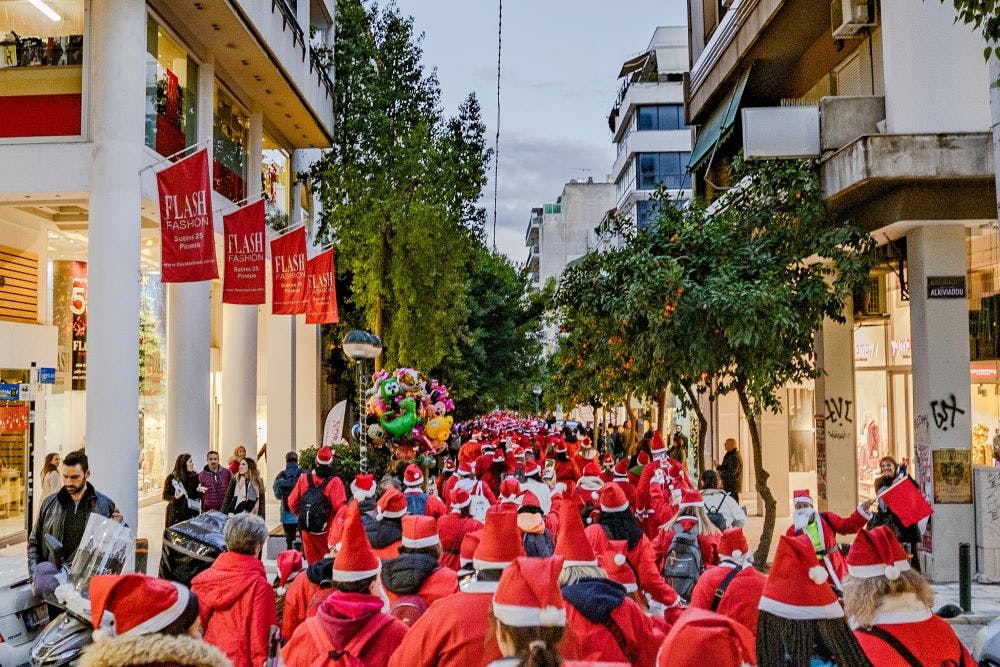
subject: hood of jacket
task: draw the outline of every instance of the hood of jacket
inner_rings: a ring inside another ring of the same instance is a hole
[[[330,583],[332,575],[333,558],[326,557],[317,562],[309,564],[306,570],[306,575],[309,581],[316,585],[320,585],[325,581]]]
[[[197,575],[192,582],[192,588],[196,589],[199,601],[202,606],[215,611],[222,611],[232,608],[246,593],[254,578],[262,580],[267,585],[263,564],[257,557],[231,552],[223,552],[208,569]]]
[[[115,637],[99,641],[85,648],[79,663],[80,667],[141,667],[148,666],[191,667],[231,667],[231,663],[219,649],[201,640],[188,636],[177,636],[161,634],[147,634],[149,635]]]
[[[384,586],[389,590],[398,595],[409,595],[416,594],[430,575],[439,567],[439,562],[433,555],[422,553],[404,554],[395,559],[383,561],[382,566],[381,579]]]
[[[384,518],[380,520],[376,520],[365,526],[366,533],[370,543],[373,548],[378,549],[386,547],[396,542],[401,541],[402,537],[401,519]]]
[[[589,621],[596,624],[605,624],[610,617],[613,611],[619,607],[627,594],[625,588],[617,582],[608,579],[584,578],[577,582],[565,586],[561,589],[565,600],[571,604]]]
[[[335,648],[341,650],[356,636],[375,615],[381,613],[384,601],[379,597],[364,593],[348,593],[336,591],[324,600],[317,611],[316,617],[328,633]]]

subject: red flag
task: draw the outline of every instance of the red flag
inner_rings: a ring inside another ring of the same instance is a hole
[[[900,520],[905,527],[909,527],[932,514],[933,510],[921,493],[919,489],[912,479],[904,476],[895,482],[885,491],[878,496],[885,504]]]
[[[300,227],[275,239],[270,242],[272,261],[272,314],[292,314],[305,313],[307,308],[306,271],[306,240],[304,227]]]
[[[234,304],[262,304],[266,302],[265,286],[266,260],[264,243],[265,209],[264,199],[262,199],[224,217],[225,260],[224,265],[223,303]]]
[[[207,149],[203,149],[156,174],[159,196],[161,239],[161,260],[162,282],[194,282],[219,278],[215,249],[213,218],[211,207],[211,183],[208,164]]]
[[[308,303],[305,320],[307,324],[330,324],[339,322],[336,296],[335,271],[333,247],[307,261],[307,299]]]

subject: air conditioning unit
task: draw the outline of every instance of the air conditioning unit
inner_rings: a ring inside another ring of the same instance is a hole
[[[886,279],[884,274],[869,275],[868,281],[855,291],[853,296],[854,316],[856,321],[888,318]]]
[[[838,39],[845,39],[855,37],[864,30],[876,25],[874,5],[874,0],[833,0],[831,4],[831,23],[833,38]]]

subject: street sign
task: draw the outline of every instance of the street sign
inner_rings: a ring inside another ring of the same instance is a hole
[[[9,401],[16,401],[20,400],[20,384],[0,384],[0,400]]]
[[[40,367],[38,370],[38,382],[42,384],[55,384],[56,374],[56,368]]]
[[[966,290],[965,275],[960,276],[927,276],[927,299],[966,298],[967,294]]]

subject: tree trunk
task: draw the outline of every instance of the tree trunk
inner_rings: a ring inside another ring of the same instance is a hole
[[[657,397],[657,411],[658,411],[656,424],[656,428],[664,438],[666,442],[666,434],[664,430],[666,417],[667,390],[663,389]]]
[[[695,444],[698,470],[698,477],[700,480],[705,469],[705,444],[708,422],[698,400],[697,392],[695,392],[690,384],[684,383],[682,385],[687,397],[698,420],[699,428],[698,433],[698,437]]]
[[[756,479],[755,488],[765,506],[765,517],[760,542],[754,554],[754,564],[760,571],[765,569],[775,526],[776,502],[767,483],[770,474],[764,469],[762,459],[762,446],[760,433],[756,419],[756,414],[752,411],[743,381],[736,381],[736,391],[747,422],[751,438],[754,470]]]
[[[632,425],[633,429],[637,432],[639,427],[638,422],[638,416],[633,407],[632,408],[632,403],[634,396],[634,391],[628,391],[625,402],[625,407],[628,418]]]

